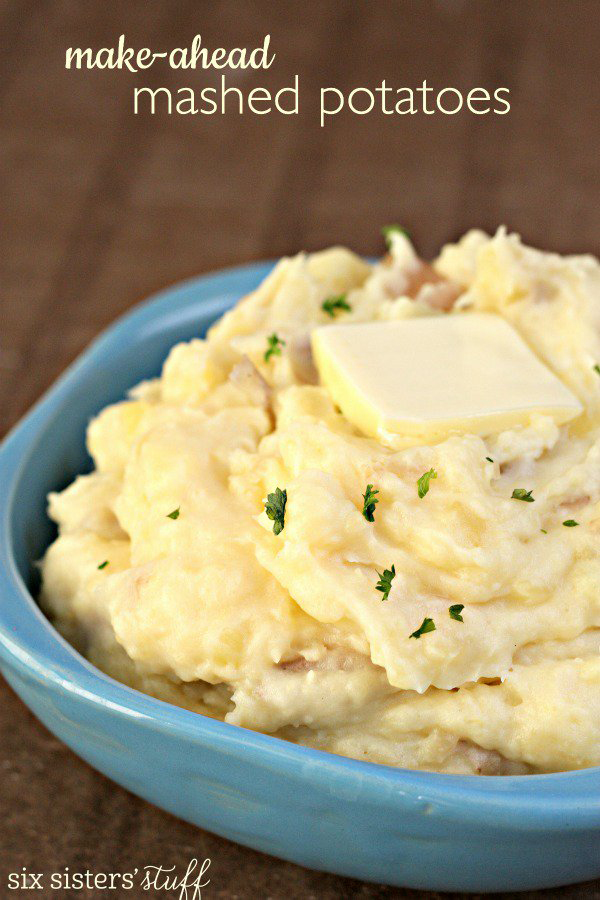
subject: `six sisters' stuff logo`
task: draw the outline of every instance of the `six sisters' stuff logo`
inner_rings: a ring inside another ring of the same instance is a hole
[[[176,866],[171,867],[148,865],[129,872],[114,872],[72,871],[67,865],[60,871],[49,873],[32,873],[24,866],[17,872],[9,873],[6,882],[8,890],[52,892],[52,896],[58,896],[56,892],[67,892],[69,897],[84,890],[89,893],[118,891],[122,892],[131,891],[137,886],[144,892],[152,892],[152,897],[167,894],[177,900],[202,900],[202,888],[207,887],[210,881],[206,874],[212,862],[208,857],[201,862],[194,857],[189,863],[183,876]]]

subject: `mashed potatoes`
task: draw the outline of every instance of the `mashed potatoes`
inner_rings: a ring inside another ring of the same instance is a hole
[[[561,257],[532,250],[501,229],[493,238],[475,230],[444,250],[431,267],[421,262],[400,230],[390,234],[390,254],[374,267],[341,248],[282,260],[261,286],[219,321],[206,337],[173,347],[159,379],[138,386],[128,400],[105,409],[90,425],[87,441],[96,469],[48,500],[60,533],[43,560],[42,605],[64,635],[101,669],[134,687],[181,706],[334,753],[388,764],[453,773],[512,774],[567,770],[600,764],[600,267],[591,257]],[[318,325],[468,314],[474,311],[498,313],[514,327],[537,356],[577,396],[585,412],[561,427],[548,416],[534,416],[529,424],[491,435],[457,433],[430,445],[402,446],[364,436],[345,419],[319,382],[310,351],[310,331]],[[433,468],[435,475],[424,498],[417,492],[417,481]],[[368,484],[378,492],[371,516],[364,498]]]

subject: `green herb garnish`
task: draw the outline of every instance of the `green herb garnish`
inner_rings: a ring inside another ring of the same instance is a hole
[[[397,224],[382,226],[381,232],[385,240],[388,250],[391,246],[392,242],[391,238],[394,233],[401,232],[409,240],[411,239],[410,234],[407,229]]]
[[[449,614],[451,618],[457,621],[462,622],[464,621],[461,614],[464,608],[464,604],[456,604],[449,607]]]
[[[563,522],[563,526],[568,527],[575,527],[579,525],[579,524],[576,520],[572,519],[568,519]]]
[[[380,501],[376,496],[379,492],[378,490],[373,490],[373,485],[368,483],[365,493],[362,495],[364,500],[362,514],[367,521],[372,522],[374,521],[375,506]]]
[[[409,639],[410,638],[420,639],[421,635],[435,631],[436,627],[432,619],[425,617],[421,625],[416,631],[409,635]]]
[[[264,354],[264,358],[265,362],[268,362],[272,355],[281,355],[281,348],[287,343],[282,339],[280,339],[276,333],[274,333],[267,337],[267,341],[268,347]]]
[[[98,570],[102,570],[108,566],[109,564],[109,560],[106,560],[97,566]]]
[[[485,459],[491,463],[495,462],[494,461],[493,459],[488,456],[486,456]]]
[[[167,517],[173,520],[175,520],[179,518],[180,512],[180,507],[178,507],[168,514],[167,513]]]
[[[379,581],[377,582],[376,589],[382,593],[382,602],[388,599],[392,584],[392,582],[395,577],[395,567],[393,564],[390,569],[384,569],[383,573],[377,573],[379,576]]]
[[[422,499],[428,493],[431,479],[437,479],[437,474],[436,469],[432,468],[426,472],[417,480],[418,492],[418,496]]]
[[[527,491],[523,488],[515,488],[511,496],[511,499],[517,499],[526,502],[535,502],[535,500],[532,496],[532,490]]]
[[[287,491],[277,487],[275,492],[268,494],[265,504],[265,511],[268,518],[274,522],[273,527],[273,533],[276,535],[280,534],[284,527],[284,522],[287,497]]]
[[[593,370],[599,375],[600,375],[600,365],[596,364],[593,366]]]
[[[548,534],[547,530],[546,530],[542,528],[543,529],[540,529],[541,532],[545,534]]]
[[[336,311],[351,311],[351,307],[346,300],[346,292],[340,295],[328,297],[322,304],[322,310],[327,313],[330,317],[334,318],[336,314]]]

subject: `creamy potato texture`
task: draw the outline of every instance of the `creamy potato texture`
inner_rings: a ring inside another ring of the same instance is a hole
[[[532,250],[501,229],[493,238],[473,230],[430,265],[421,262],[401,231],[391,234],[389,255],[373,267],[341,247],[282,260],[261,286],[215,324],[206,337],[173,347],[159,379],[135,387],[128,399],[103,411],[89,426],[88,445],[96,468],[48,501],[60,533],[43,558],[42,605],[60,630],[94,663],[114,677],[169,702],[300,743],[359,759],[451,773],[510,774],[548,772],[600,765],[600,369],[600,264],[590,256],[564,257]],[[505,317],[535,354],[579,399],[584,412],[566,425],[540,414],[525,425],[489,435],[454,433],[435,443],[406,446],[365,436],[345,419],[319,381],[310,352],[311,331],[328,323],[391,322],[417,316],[465,316],[486,311]],[[277,487],[287,492],[281,533],[275,534],[264,504]],[[363,496],[369,483],[378,493],[372,522],[363,513]],[[375,587],[392,564],[395,571],[387,597]],[[418,496],[417,479],[434,468],[427,495]],[[427,618],[436,629],[412,637]],[[458,619],[448,609],[463,605]]]

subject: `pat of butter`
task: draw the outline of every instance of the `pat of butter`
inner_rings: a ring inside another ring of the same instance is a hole
[[[467,432],[485,435],[529,423],[535,414],[550,415],[559,425],[581,414],[582,406],[568,388],[538,359],[511,325],[498,315],[485,313],[459,313],[450,315],[413,318],[392,322],[323,326],[312,332],[313,354],[321,381],[346,418],[366,434],[380,438],[391,433],[425,441],[441,439],[450,433]]]

